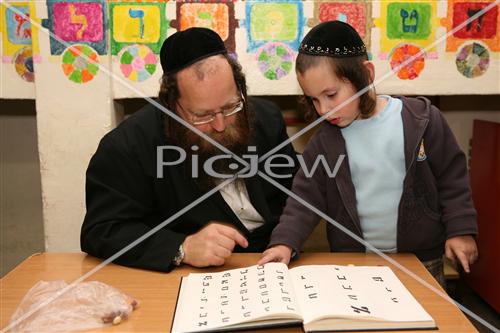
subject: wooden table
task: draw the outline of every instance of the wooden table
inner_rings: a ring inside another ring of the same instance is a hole
[[[101,281],[117,288],[139,300],[140,305],[127,321],[112,327],[107,327],[101,331],[110,332],[170,332],[178,289],[181,277],[192,272],[200,272],[217,271],[255,265],[261,254],[233,254],[229,261],[221,268],[196,269],[188,266],[179,267],[169,274],[129,268],[111,264],[98,271],[87,279]],[[34,255],[23,262],[0,280],[1,294],[0,327],[4,328],[8,323],[12,314],[25,293],[40,280],[64,280],[69,283],[89,271],[102,261],[81,253],[44,253]],[[377,255],[356,253],[305,253],[290,266],[311,264],[366,265],[389,265],[398,277],[436,322],[440,332],[477,332],[473,326],[457,307],[451,304],[398,269],[390,265]],[[437,288],[441,289],[437,283],[418,260],[412,254],[393,254],[392,258]],[[266,330],[270,332],[302,332],[301,327]],[[265,332],[265,330],[259,330],[255,332]]]

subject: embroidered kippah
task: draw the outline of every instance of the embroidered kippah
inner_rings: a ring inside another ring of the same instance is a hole
[[[299,47],[299,53],[314,55],[336,57],[354,57],[363,55],[367,55],[366,46],[357,32],[353,27],[346,23],[339,21],[327,21],[313,27],[307,34],[302,41]]]
[[[212,30],[206,28],[194,27],[185,30],[176,32],[165,40],[160,51],[160,60],[164,73],[169,74],[177,72],[203,59],[214,55],[227,53],[224,43],[219,35]]]

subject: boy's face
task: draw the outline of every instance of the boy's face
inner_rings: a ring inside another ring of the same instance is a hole
[[[360,115],[359,106],[359,97],[354,98],[347,103],[339,107],[344,102],[356,94],[357,91],[350,81],[338,78],[333,72],[331,68],[326,61],[315,66],[311,67],[302,74],[297,73],[298,81],[305,95],[311,99],[318,114],[322,116],[335,109],[337,110],[332,112],[324,119],[332,124],[341,127],[345,127],[351,124]]]

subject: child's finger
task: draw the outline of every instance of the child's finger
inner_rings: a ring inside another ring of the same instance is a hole
[[[278,257],[271,251],[272,252],[268,252],[266,251],[258,262],[258,265],[262,265],[269,262],[273,261]]]
[[[469,256],[469,263],[472,264],[477,261],[478,257],[478,253],[479,252],[475,251]]]
[[[458,251],[457,256],[463,268],[466,273],[470,273],[469,262],[467,257],[463,252],[459,252]]]
[[[446,246],[445,249],[445,256],[455,264],[456,263],[456,259],[454,254],[450,246]]]
[[[282,263],[283,263],[287,265],[289,264],[289,260],[284,257],[282,257],[278,260],[276,261]]]

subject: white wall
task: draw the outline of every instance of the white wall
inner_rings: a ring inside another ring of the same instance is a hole
[[[473,127],[473,120],[476,119],[491,121],[500,123],[500,96],[495,95],[491,96],[448,96],[440,98],[440,108],[444,111],[444,115],[455,135],[462,150],[468,154],[470,148],[469,141],[472,137]]]

